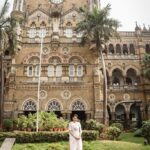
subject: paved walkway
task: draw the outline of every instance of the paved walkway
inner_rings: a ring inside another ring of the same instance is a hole
[[[6,138],[2,144],[1,148],[0,149],[1,150],[11,150],[14,144],[16,139],[14,138]]]

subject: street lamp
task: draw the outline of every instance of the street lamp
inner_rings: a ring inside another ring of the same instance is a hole
[[[40,93],[41,79],[40,81],[41,75],[41,69],[42,57],[43,43],[44,38],[46,35],[47,31],[44,29],[39,29],[41,30],[37,30],[37,36],[41,37],[40,38],[40,44],[41,42],[40,47],[40,60],[39,65],[38,80],[38,86],[37,101],[37,109],[36,124],[36,132],[40,131],[39,130],[39,107],[40,97]]]

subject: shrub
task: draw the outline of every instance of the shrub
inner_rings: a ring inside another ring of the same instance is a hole
[[[48,131],[53,128],[66,128],[68,123],[68,122],[63,119],[64,118],[58,119],[57,117],[52,111],[51,113],[45,112],[40,112],[39,115],[39,130],[42,131]],[[29,130],[35,131],[36,123],[36,114],[29,114],[28,117],[27,117],[23,115],[16,119],[15,122],[16,126],[18,130],[23,130],[23,131],[27,130],[31,129]]]
[[[110,139],[115,140],[120,136],[121,132],[121,130],[119,128],[115,127],[108,127],[107,132],[107,133],[110,138]]]
[[[124,128],[122,124],[120,123],[115,123],[111,124],[111,127],[116,127],[120,129],[122,132],[124,129]]]
[[[82,136],[83,140],[89,141],[93,140],[97,140],[98,136],[98,131],[93,131],[95,130],[91,131],[85,131],[87,130],[83,131]]]
[[[97,123],[96,120],[91,119],[87,121],[86,122],[86,129],[89,130],[96,130],[97,129],[96,124]]]
[[[96,121],[96,120],[91,119],[87,121],[86,120],[85,129],[88,130],[96,130],[100,132],[98,133],[102,133],[102,131],[104,127],[104,125]]]
[[[147,140],[148,144],[150,144],[150,120],[143,122],[142,129],[142,133],[144,138]]]
[[[3,122],[4,130],[5,128],[8,132],[9,131],[13,129],[13,121],[9,119],[5,119]]]
[[[68,132],[27,132],[21,131],[18,131],[14,132],[0,132],[0,141],[2,141],[6,138],[16,138],[16,142],[19,143],[32,143],[53,142],[67,141],[69,140],[69,136]],[[98,132],[96,131],[83,131],[82,136],[83,140],[89,141],[90,140],[96,140],[98,135]]]
[[[137,137],[142,137],[143,136],[142,133],[142,129],[138,129],[134,132],[134,136]]]

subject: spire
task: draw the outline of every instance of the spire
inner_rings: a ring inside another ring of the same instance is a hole
[[[147,32],[148,31],[144,23],[143,25],[143,32]]]

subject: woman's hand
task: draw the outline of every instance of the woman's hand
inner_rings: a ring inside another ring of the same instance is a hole
[[[76,140],[80,140],[82,138],[80,137],[75,137]]]

